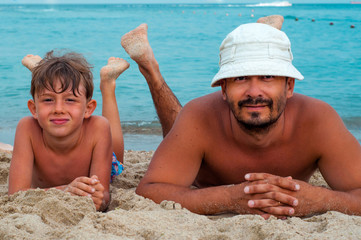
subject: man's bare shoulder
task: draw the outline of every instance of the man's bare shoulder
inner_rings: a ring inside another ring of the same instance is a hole
[[[223,99],[222,96],[221,91],[216,91],[218,92],[211,93],[201,97],[196,98],[187,103],[184,107],[188,111],[199,114],[213,114],[220,110],[224,108],[228,108],[226,103]]]
[[[225,125],[230,121],[225,119],[229,118],[229,108],[227,103],[223,100],[221,92],[219,91],[192,100],[184,106],[178,115],[176,120],[171,130],[166,139],[162,141],[166,143],[170,139],[179,139],[179,137],[186,139],[197,143],[198,149],[203,149],[215,135],[216,135],[225,128],[221,126]],[[175,145],[178,140],[174,141]]]
[[[315,98],[300,94],[294,94],[294,96],[288,100],[286,110],[296,115],[299,119],[306,120],[313,120],[315,121],[325,119],[326,117],[339,118],[337,112],[327,103],[321,100]]]
[[[311,143],[321,151],[320,143],[324,142],[324,139],[330,139],[337,135],[341,135],[345,136],[350,134],[338,113],[328,103],[314,98],[299,94],[295,94],[287,103],[287,106],[285,112],[286,119],[289,129],[297,130],[301,136],[308,136],[309,143]]]

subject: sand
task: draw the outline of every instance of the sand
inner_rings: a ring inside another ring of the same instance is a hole
[[[125,151],[125,170],[111,185],[112,200],[108,211],[104,213],[96,212],[92,202],[89,198],[73,196],[58,190],[52,190],[46,191],[38,189],[17,193],[9,197],[7,191],[8,172],[11,158],[11,149],[0,151],[0,239],[202,239],[206,240],[223,239],[361,239],[361,217],[351,216],[336,212],[328,212],[324,214],[305,218],[292,217],[285,220],[279,220],[273,218],[265,220],[258,216],[250,215],[231,215],[205,216],[194,214],[172,202],[164,202],[159,205],[149,200],[135,194],[135,188],[145,172],[153,152],[135,151]],[[311,182],[312,184],[326,186],[320,174],[316,173]]]

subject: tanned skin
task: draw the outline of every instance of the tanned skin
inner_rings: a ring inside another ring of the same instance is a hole
[[[132,59],[136,61],[148,84],[164,87],[150,88],[160,121],[167,122],[168,130],[163,132],[164,139],[154,154],[148,170],[135,192],[158,203],[164,200],[173,200],[193,212],[201,214],[215,214],[228,212],[243,214],[258,214],[266,218],[273,215],[279,218],[285,218],[289,216],[304,216],[316,213],[323,213],[331,210],[353,215],[361,215],[361,176],[358,171],[361,167],[361,148],[359,143],[346,128],[339,116],[331,106],[319,100],[299,94],[293,94],[295,80],[290,78],[269,76],[250,76],[243,78],[222,79],[221,86],[222,90],[196,99],[190,102],[177,114],[167,114],[167,110],[182,109],[176,102],[174,94],[165,94],[172,91],[163,84],[158,65],[147,39],[147,28],[144,24],[124,36],[132,35],[133,41],[127,44],[121,43]],[[318,167],[331,189],[313,186],[307,183]],[[249,98],[260,98],[274,101],[273,105],[267,104],[243,104],[241,108],[237,103]],[[266,128],[251,128],[239,121],[251,122],[255,121],[266,122],[271,119],[276,121]],[[258,21],[280,28],[279,17],[263,18]],[[128,50],[135,46],[141,46],[136,54]]]
[[[60,94],[61,87],[58,81],[55,86],[56,92],[46,89],[40,92],[36,92],[34,99],[28,100],[28,106],[32,116],[26,117],[20,120],[17,127],[13,155],[9,175],[9,194],[32,188],[40,188],[44,189],[55,188],[68,192],[74,195],[91,197],[97,210],[105,210],[110,200],[109,190],[112,156],[113,151],[116,155],[119,161],[123,162],[124,144],[123,137],[115,95],[115,79],[130,66],[124,59],[111,57],[106,65],[100,71],[101,80],[100,85],[103,103],[103,116],[91,116],[97,105],[95,100],[86,98],[84,85],[80,85],[78,94],[75,94],[69,89]],[[27,55],[21,62],[32,72],[42,59],[36,55]]]

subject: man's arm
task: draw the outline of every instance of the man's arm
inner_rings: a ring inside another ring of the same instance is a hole
[[[333,191],[329,193],[330,197],[327,202],[327,210],[332,210],[354,215],[361,215],[361,176],[360,172],[361,168],[361,145],[351,133],[347,129],[339,116],[333,108],[326,104],[322,111],[323,117],[320,119],[319,136],[321,155],[318,164],[320,171],[326,181]]]
[[[193,189],[191,186],[196,178],[205,154],[206,143],[209,136],[208,115],[203,112],[204,107],[198,106],[197,100],[193,100],[184,107],[178,116],[173,128],[159,146],[152,159],[147,172],[137,188],[136,193],[153,200],[158,203],[164,200],[171,200],[181,204],[184,207],[193,212],[200,214],[213,214],[226,212],[245,213],[256,213],[261,214],[262,212],[256,209],[252,210],[247,205],[247,196],[244,192],[244,184],[211,187],[200,189]]]
[[[319,152],[318,166],[323,176],[331,189],[313,186],[305,182],[297,180],[291,180],[297,183],[300,187],[299,191],[290,191],[290,189],[264,184],[264,182],[276,177],[269,174],[261,173],[251,173],[248,180],[254,183],[249,189],[249,194],[259,196],[266,193],[270,196],[274,196],[278,193],[282,193],[297,198],[298,202],[294,214],[284,214],[288,215],[304,216],[317,213],[323,213],[327,211],[338,211],[346,214],[355,215],[361,215],[361,177],[360,173],[361,165],[361,147],[358,142],[346,128],[341,119],[332,107],[325,103],[318,101],[313,101],[312,108],[316,111],[310,113],[305,108],[305,111],[316,117],[312,122],[312,132],[313,138],[309,140],[315,145]],[[251,207],[257,209],[273,214],[278,214],[279,210],[286,205],[281,201],[281,207],[269,206],[263,198],[253,199]]]

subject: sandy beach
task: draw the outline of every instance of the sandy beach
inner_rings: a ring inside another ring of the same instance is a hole
[[[351,216],[336,212],[328,212],[324,214],[305,218],[292,217],[286,220],[278,220],[273,217],[267,221],[258,216],[248,215],[229,215],[205,216],[194,214],[174,203],[165,201],[159,205],[149,200],[135,194],[135,189],[139,181],[145,173],[153,152],[137,151],[125,151],[125,170],[111,185],[111,193],[112,199],[108,211],[104,213],[96,212],[91,200],[86,197],[76,197],[58,190],[52,190],[46,191],[38,189],[17,193],[9,197],[7,191],[8,173],[12,154],[11,149],[0,150],[0,239],[208,239],[339,239],[360,239],[361,233],[361,217]],[[327,186],[320,174],[316,173],[311,180],[312,185]]]

